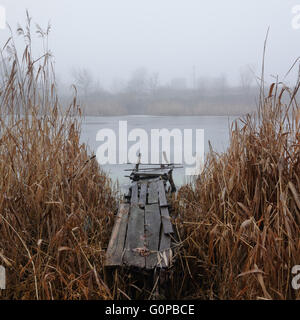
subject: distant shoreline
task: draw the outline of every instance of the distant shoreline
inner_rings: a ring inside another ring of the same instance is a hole
[[[255,110],[251,112],[242,113],[236,114],[198,114],[194,115],[182,114],[171,114],[167,115],[161,114],[163,115],[147,114],[130,114],[110,115],[103,115],[85,114],[83,116],[83,118],[90,117],[109,117],[113,118],[126,117],[150,117],[154,118],[161,117],[238,117],[243,116],[250,113],[255,113]]]

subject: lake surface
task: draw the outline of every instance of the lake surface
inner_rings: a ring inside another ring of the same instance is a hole
[[[210,141],[215,151],[222,152],[226,150],[229,142],[229,130],[231,123],[238,117],[216,116],[179,116],[175,117],[163,116],[125,116],[121,117],[85,117],[83,122],[81,140],[88,144],[90,150],[96,154],[98,148],[104,142],[96,141],[97,132],[102,129],[112,129],[116,134],[118,140],[119,136],[119,121],[127,121],[128,133],[135,128],[143,129],[149,134],[149,154],[151,154],[150,150],[151,140],[150,138],[152,129],[166,129],[171,130],[175,128],[182,130],[182,134],[185,129],[192,129],[194,137],[197,129],[204,129],[204,149],[206,153],[209,148],[208,142]],[[133,168],[133,165],[124,164],[118,165],[103,165],[102,168],[108,173],[114,182],[118,182],[123,191],[129,184],[129,179],[124,176],[130,173],[123,170]],[[188,181],[191,177],[185,175],[185,168],[174,170],[174,180],[176,185],[179,186]],[[170,161],[173,162],[174,158],[174,142],[171,146]],[[193,149],[195,151],[196,139],[195,136],[192,140]],[[129,142],[128,148],[135,143]],[[117,150],[119,144],[117,139]],[[175,145],[175,152],[177,150]],[[149,160],[151,159],[149,155]]]

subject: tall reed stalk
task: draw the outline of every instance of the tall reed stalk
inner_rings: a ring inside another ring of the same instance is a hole
[[[32,45],[31,19],[27,13],[27,24],[24,28],[18,27],[18,33],[24,40],[24,52],[19,55],[13,34],[1,51],[0,139],[0,264],[6,267],[7,289],[0,292],[1,299],[85,299],[94,298],[109,299],[111,295],[103,279],[103,262],[105,250],[113,223],[113,218],[116,208],[115,194],[112,188],[110,180],[100,169],[95,159],[88,154],[87,147],[80,142],[81,111],[75,96],[69,107],[62,107],[57,96],[52,58],[47,46],[50,27],[45,31],[37,26],[37,32],[42,39],[44,54],[38,58],[34,57]]]
[[[181,271],[185,276],[185,283],[180,286],[185,288],[184,296],[203,299],[294,299],[300,297],[300,292],[293,289],[291,283],[293,276],[291,272],[293,266],[300,263],[300,110],[296,99],[300,84],[299,78],[294,88],[290,89],[277,83],[272,84],[267,95],[262,95],[257,114],[248,115],[233,123],[230,130],[230,144],[226,152],[218,154],[211,149],[207,156],[205,168],[194,184],[187,185],[181,188],[175,204],[179,214],[177,225],[182,240],[184,262]],[[283,104],[284,95],[288,102]]]

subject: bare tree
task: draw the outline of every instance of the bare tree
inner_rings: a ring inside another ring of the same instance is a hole
[[[150,77],[148,83],[149,81],[149,88],[152,94],[155,94],[156,93],[158,88],[159,88],[159,74],[157,73],[153,73]]]
[[[140,68],[136,70],[135,70],[132,75],[129,81],[127,86],[127,90],[132,93],[139,94],[147,92],[148,88],[148,73],[146,69],[144,68]]]
[[[254,78],[253,74],[249,65],[245,66],[240,68],[240,84],[243,90],[248,91],[250,88],[253,82]]]
[[[212,84],[212,88],[217,91],[220,95],[224,96],[225,93],[228,88],[228,83],[226,74],[222,73],[220,76],[214,79],[213,78]]]
[[[205,94],[209,90],[211,83],[211,79],[207,77],[201,76],[203,77],[199,77],[196,81],[196,87],[199,93],[201,94]]]
[[[115,94],[119,94],[119,93],[123,92],[126,86],[126,84],[122,79],[116,78],[114,79],[113,79],[110,90],[111,90],[111,92]]]
[[[75,84],[85,97],[87,97],[89,92],[91,88],[93,83],[93,79],[92,75],[89,70],[85,69],[75,69],[72,71],[72,75],[74,79]]]

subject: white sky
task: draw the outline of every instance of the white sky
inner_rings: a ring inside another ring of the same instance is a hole
[[[251,65],[259,75],[262,58],[263,44],[268,26],[270,30],[266,60],[266,75],[273,74],[283,77],[296,58],[300,55],[300,29],[293,29],[291,23],[293,16],[292,7],[300,4],[300,0],[220,0],[216,1],[198,0],[55,0],[49,1],[27,0],[0,0],[0,4],[6,8],[7,21],[15,30],[18,22],[24,23],[26,7],[35,21],[44,27],[51,20],[52,30],[50,39],[51,49],[56,58],[57,71],[61,78],[68,79],[73,67],[87,68],[93,72],[94,78],[99,79],[102,85],[109,87],[115,78],[127,79],[136,68],[145,67],[151,72],[158,72],[162,83],[176,77],[185,77],[191,82],[193,66],[196,66],[197,76],[217,77],[223,72],[231,83],[237,83],[240,68],[246,65]],[[3,46],[8,36],[7,30],[0,30],[0,45]]]

